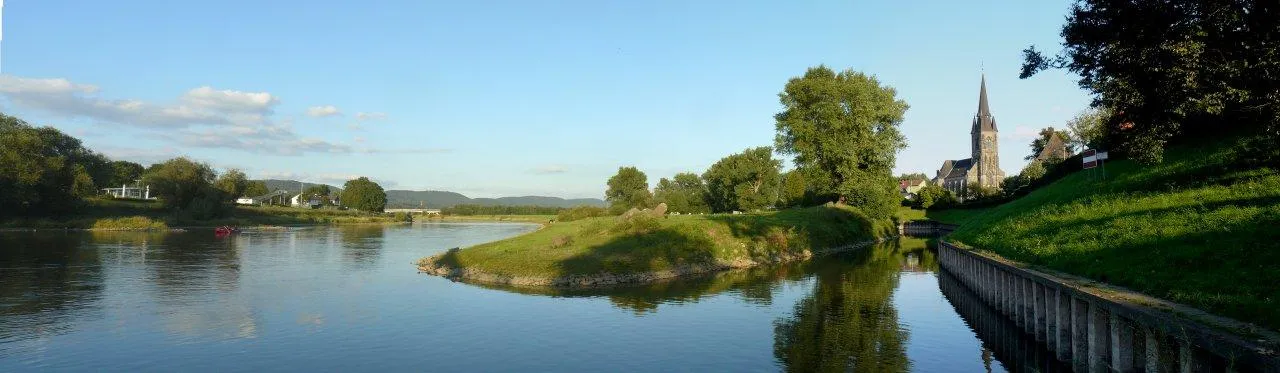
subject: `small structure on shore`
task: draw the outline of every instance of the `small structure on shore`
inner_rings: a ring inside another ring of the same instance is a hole
[[[114,198],[142,199],[147,200],[155,200],[155,197],[150,196],[149,189],[149,185],[140,187],[135,186],[133,187],[127,185],[123,185],[119,188],[102,188],[105,194],[111,195]]]

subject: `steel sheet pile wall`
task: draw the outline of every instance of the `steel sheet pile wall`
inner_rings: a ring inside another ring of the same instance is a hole
[[[938,255],[941,267],[951,274],[980,300],[1006,317],[1023,332],[1045,346],[1060,361],[1068,362],[1077,372],[1136,372],[1188,372],[1247,371],[1280,372],[1280,362],[1274,350],[1247,340],[1153,308],[1128,302],[1114,301],[1069,284],[1063,278],[1020,267],[939,240]]]

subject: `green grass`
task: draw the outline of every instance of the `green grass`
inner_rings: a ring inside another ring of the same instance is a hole
[[[155,201],[100,199],[94,198],[86,200],[84,205],[67,215],[51,217],[10,219],[0,222],[0,228],[61,229],[65,228],[113,230],[132,229],[166,229],[170,227],[215,226],[225,225],[244,226],[271,225],[352,224],[403,222],[403,216],[362,212],[351,210],[321,209],[308,209],[278,206],[235,206],[226,217],[211,219],[193,219],[180,213],[166,209]]]
[[[1170,149],[1164,163],[1148,167],[1124,160],[1108,164],[1106,181],[1087,171],[1075,173],[1028,195],[971,217],[951,235],[952,239],[969,246],[992,251],[1009,258],[1120,285],[1151,295],[1280,330],[1280,286],[1274,282],[1280,275],[1280,177],[1274,169],[1246,167],[1239,163],[1232,143]]]
[[[708,265],[720,263],[769,262],[811,250],[846,245],[892,234],[894,230],[887,221],[874,223],[859,212],[847,207],[813,207],[757,214],[650,217],[623,220],[618,217],[599,217],[551,224],[535,232],[508,239],[448,252],[439,258],[439,263],[450,267],[477,269],[491,274],[548,278],[575,275],[640,273],[667,270],[683,265]]]
[[[925,213],[925,218],[949,224],[962,225],[987,212],[993,209],[992,207],[986,207],[982,208],[978,208],[930,210]]]
[[[133,217],[111,218],[96,219],[90,229],[99,230],[165,230],[169,228],[165,222],[154,220],[150,218],[138,216]]]
[[[912,209],[914,208],[903,206],[899,206],[895,216],[901,221],[926,220],[926,211],[924,210]]]
[[[441,221],[448,222],[452,221],[459,222],[518,222],[541,223],[547,223],[555,219],[556,215],[457,215],[448,215],[440,217],[424,218],[419,218],[420,221]]]

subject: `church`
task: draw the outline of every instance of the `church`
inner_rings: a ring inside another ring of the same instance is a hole
[[[985,74],[981,81],[978,110],[972,122],[971,135],[971,157],[966,159],[944,161],[932,182],[958,195],[968,183],[991,188],[999,188],[1005,176],[1004,172],[999,168],[998,147],[998,132],[995,120],[991,114],[988,106],[987,91],[985,83]]]

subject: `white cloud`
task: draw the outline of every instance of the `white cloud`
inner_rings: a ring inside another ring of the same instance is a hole
[[[337,116],[341,115],[341,111],[336,107],[332,105],[323,105],[321,106],[313,106],[307,109],[306,114],[312,117],[324,117]]]
[[[216,126],[259,123],[265,120],[279,100],[267,92],[245,92],[202,87],[190,90],[170,104],[157,104],[128,99],[106,99],[98,96],[99,90],[96,86],[71,82],[65,79],[39,79],[0,75],[0,94],[16,105],[34,109],[69,118],[82,117],[105,122],[131,126],[181,128],[196,126]]]
[[[203,86],[189,91],[181,97],[182,101],[192,106],[215,111],[231,113],[243,112],[248,113],[258,113],[267,114],[272,112],[273,107],[279,103],[279,99],[267,92],[246,92],[230,90],[216,90],[208,86]]]
[[[0,95],[18,107],[40,111],[66,118],[81,118],[103,123],[137,128],[146,135],[167,140],[181,146],[239,149],[252,152],[291,155],[310,153],[344,153],[365,152],[345,145],[314,138],[303,138],[292,129],[291,120],[286,118],[278,123],[273,119],[274,107],[280,102],[279,98],[267,92],[250,92],[231,90],[220,90],[207,86],[191,89],[170,102],[161,104],[129,99],[111,99],[100,97],[100,90],[97,86],[75,83],[62,78],[47,79],[27,78],[0,74]],[[335,113],[337,108],[329,106]]]
[[[388,118],[388,116],[386,113],[376,112],[358,112],[355,117],[359,121],[367,121],[384,120]]]
[[[532,173],[540,175],[559,174],[568,172],[568,169],[562,166],[554,165],[550,165],[548,166],[544,166],[533,169]]]

